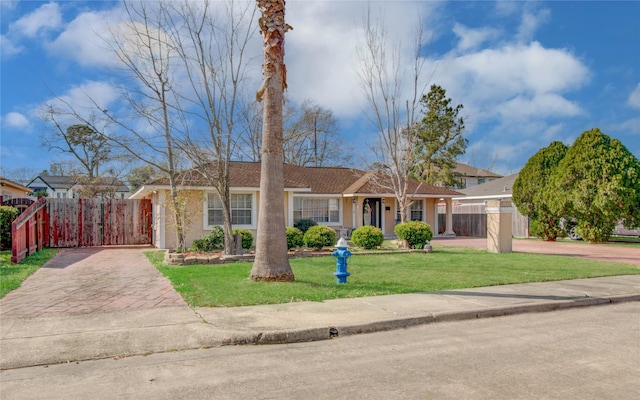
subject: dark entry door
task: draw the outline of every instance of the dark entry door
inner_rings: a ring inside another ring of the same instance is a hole
[[[382,203],[380,198],[365,198],[363,206],[363,212],[362,221],[363,225],[371,225],[382,229]]]

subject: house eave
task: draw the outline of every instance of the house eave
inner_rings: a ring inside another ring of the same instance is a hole
[[[491,200],[510,199],[512,198],[512,194],[504,193],[500,194],[492,195],[474,196],[456,197],[453,198],[454,201],[473,200]]]

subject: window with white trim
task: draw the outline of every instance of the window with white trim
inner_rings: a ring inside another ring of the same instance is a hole
[[[252,225],[253,207],[253,201],[252,194],[248,193],[230,193],[231,223],[234,225]],[[223,225],[224,221],[222,206],[222,202],[219,196],[215,193],[208,193],[207,200],[207,224],[210,226]]]
[[[410,220],[413,221],[423,221],[423,203],[425,203],[421,200],[414,200],[410,205]]]
[[[323,198],[301,197],[295,197],[293,203],[293,218],[295,223],[303,219],[309,219],[319,223],[327,224],[338,223],[340,222],[340,199],[336,198]]]

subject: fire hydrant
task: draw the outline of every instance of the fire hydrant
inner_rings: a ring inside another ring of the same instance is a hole
[[[347,283],[347,278],[351,273],[347,272],[348,260],[352,253],[347,250],[348,245],[344,238],[340,238],[337,243],[335,247],[338,248],[331,254],[337,258],[336,265],[336,271],[334,274],[337,278],[337,283]]]

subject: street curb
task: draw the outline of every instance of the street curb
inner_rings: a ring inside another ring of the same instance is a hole
[[[0,360],[0,370],[4,370],[44,365],[114,358],[120,358],[178,351],[192,350],[232,345],[247,345],[284,344],[327,340],[343,336],[395,330],[439,322],[450,322],[538,312],[544,312],[590,306],[640,301],[640,293],[601,297],[588,297],[557,301],[552,301],[450,312],[428,313],[424,315],[384,320],[367,323],[257,332],[219,331],[208,323],[193,323],[152,327],[140,327],[132,329],[122,329],[106,332],[87,332],[56,336],[2,340],[3,350],[7,351],[7,346],[24,349],[30,343],[37,343],[36,348],[41,349],[28,354],[3,354],[3,360]],[[182,337],[179,342],[162,343],[162,337]],[[49,348],[58,348],[57,352],[53,354],[42,350]],[[120,343],[114,350],[106,345]],[[78,351],[78,344],[83,344],[83,350]]]
[[[225,343],[229,345],[250,344],[282,344],[326,340],[338,337],[402,329],[431,323],[459,321],[532,313],[547,312],[581,307],[603,305],[627,302],[640,301],[640,294],[617,295],[605,297],[589,297],[566,300],[508,306],[493,307],[455,312],[430,313],[424,316],[401,318],[377,321],[369,323],[349,325],[341,325],[277,331],[268,331],[244,335],[236,341],[231,340]]]

